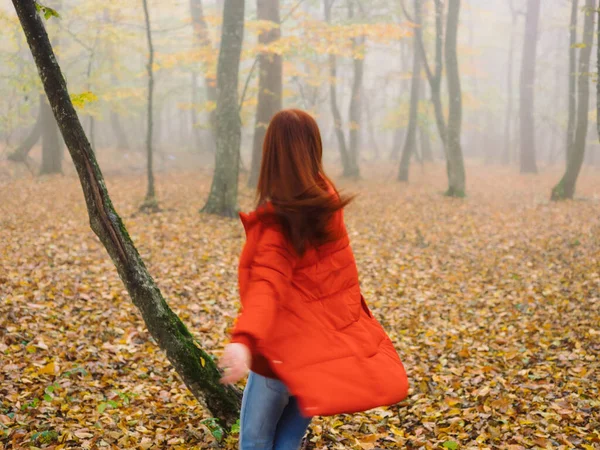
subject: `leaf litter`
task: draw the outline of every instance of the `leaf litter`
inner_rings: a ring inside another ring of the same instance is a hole
[[[545,201],[557,174],[522,177],[502,169],[471,175],[467,200],[443,198],[443,168],[431,166],[409,185],[395,183],[392,172],[380,169],[355,184],[340,180],[340,188],[360,194],[345,213],[366,299],[396,345],[412,382],[409,398],[399,405],[358,414],[314,419],[307,449],[407,449],[525,448],[600,449],[600,212],[598,171],[584,173],[578,187],[583,200],[559,203]],[[103,248],[89,229],[83,196],[74,176],[13,180],[0,187],[0,448],[103,449],[199,449],[217,446],[208,413],[192,398],[146,330]],[[205,348],[219,357],[238,308],[236,262],[244,240],[240,222],[198,214],[211,184],[208,172],[158,175],[159,200],[166,210],[152,215],[136,214],[146,186],[143,177],[112,176],[107,183],[114,202],[140,252],[170,304]],[[251,207],[252,193],[243,189],[240,195],[243,208]],[[235,449],[235,433],[222,445]]]

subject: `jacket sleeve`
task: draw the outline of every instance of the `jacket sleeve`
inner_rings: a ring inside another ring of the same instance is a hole
[[[248,286],[241,294],[241,300],[242,308],[234,328],[232,341],[245,344],[254,352],[256,345],[267,337],[275,318],[279,301],[286,293],[290,285],[295,258],[283,235],[279,230],[272,228],[266,228],[259,238],[251,265]]]

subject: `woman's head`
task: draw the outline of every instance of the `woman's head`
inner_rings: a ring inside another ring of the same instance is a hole
[[[332,214],[346,205],[352,199],[339,196],[333,184],[324,173],[322,165],[322,142],[318,126],[314,118],[304,111],[293,109],[279,111],[271,120],[264,139],[261,170],[257,190],[258,204],[271,201],[285,233],[298,253],[303,253],[308,243],[315,244],[323,243],[334,238],[328,226]]]

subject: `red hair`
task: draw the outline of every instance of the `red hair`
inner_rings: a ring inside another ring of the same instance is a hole
[[[334,185],[324,172],[322,165],[322,143],[318,125],[312,116],[302,110],[289,109],[278,112],[271,120],[264,139],[262,161],[257,190],[257,197],[259,207],[270,201],[273,206],[272,213],[283,228],[284,233],[300,256],[306,249],[307,245],[318,245],[337,239],[329,224],[333,214],[348,204],[353,198],[339,195]],[[270,214],[263,211],[263,215]]]

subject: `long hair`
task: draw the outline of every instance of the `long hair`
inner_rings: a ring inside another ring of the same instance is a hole
[[[318,245],[337,239],[336,231],[330,225],[333,214],[348,204],[353,198],[340,195],[331,181],[326,175],[322,166],[322,142],[318,126],[314,118],[304,111],[293,109],[279,111],[272,119],[266,132],[263,145],[262,163],[257,188],[257,198],[259,207],[270,201],[273,206],[272,214],[282,227],[284,234],[300,256],[304,253],[308,245]],[[265,208],[263,215],[270,215]]]

